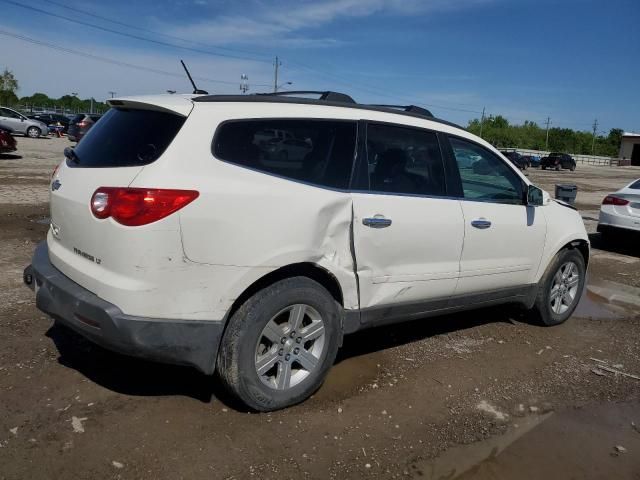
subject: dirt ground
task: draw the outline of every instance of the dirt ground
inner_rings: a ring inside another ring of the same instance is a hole
[[[470,479],[537,478],[640,479],[640,243],[635,239],[605,244],[594,232],[589,288],[574,317],[560,327],[546,328],[527,323],[521,313],[511,308],[496,308],[435,318],[349,335],[325,385],[307,403],[272,414],[249,414],[228,400],[215,380],[188,368],[155,364],[110,353],[53,324],[35,308],[33,293],[22,285],[22,269],[29,263],[35,244],[44,238],[47,227],[48,180],[68,140],[18,138],[18,155],[0,156],[0,389],[0,479],[268,479],[383,478]],[[575,183],[579,186],[578,205],[590,233],[595,231],[599,203],[605,195],[640,175],[640,169],[628,167],[579,167],[575,172],[526,171],[532,180],[552,193],[554,183]]]

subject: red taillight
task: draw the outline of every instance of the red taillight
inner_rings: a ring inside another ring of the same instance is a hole
[[[602,203],[603,205],[607,205],[624,206],[629,204],[629,201],[623,198],[617,197],[613,195],[607,195],[609,196],[605,197]]]
[[[139,188],[100,187],[93,194],[90,205],[92,213],[96,218],[103,219],[111,217],[117,222],[126,226],[137,226],[149,224],[165,217],[184,207],[198,197],[199,192],[190,190]]]

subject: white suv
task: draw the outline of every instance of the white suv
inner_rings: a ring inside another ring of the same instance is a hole
[[[109,100],[112,108],[74,149],[68,148],[51,181],[51,223],[46,242],[40,243],[23,277],[35,289],[38,308],[95,342],[116,351],[160,361],[191,365],[208,374],[216,372],[229,389],[250,408],[264,412],[288,406],[309,397],[322,383],[346,334],[374,326],[479,307],[516,302],[533,312],[546,326],[562,323],[573,313],[584,286],[590,245],[581,217],[573,207],[551,200],[487,142],[414,106],[403,109],[356,104],[347,96],[326,91],[318,100],[279,95],[219,96],[153,96]],[[265,133],[282,132],[306,147],[306,155],[271,155]]]

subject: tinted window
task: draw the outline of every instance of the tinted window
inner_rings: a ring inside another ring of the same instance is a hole
[[[0,110],[1,114],[6,117],[18,119],[22,118],[19,114],[9,109],[3,108],[1,109]]]
[[[348,188],[355,150],[357,126],[355,122],[342,122],[299,119],[301,120],[261,120],[231,121],[220,126],[215,138],[213,152],[217,158],[239,165],[297,180],[335,188]]]
[[[162,154],[172,141],[184,123],[185,118],[176,114],[155,111],[118,109],[111,109],[93,126],[75,148],[79,163],[69,165],[83,167],[119,167],[145,165],[154,161]]]
[[[451,143],[458,166],[465,198],[474,200],[513,204],[522,204],[523,194],[523,185],[519,176],[498,157],[484,148],[474,143],[457,138],[450,138]]]
[[[374,124],[370,124],[367,129],[367,158],[370,190],[374,191],[405,194],[438,195],[444,195],[446,191],[443,164],[438,141],[435,133],[417,129]]]
[[[634,189],[639,189],[640,191],[640,180],[637,180],[629,186],[629,188]]]

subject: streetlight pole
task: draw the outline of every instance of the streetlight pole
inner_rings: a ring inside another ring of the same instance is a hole
[[[277,93],[279,87],[278,84],[278,80],[279,68],[282,64],[279,60],[278,56],[276,56],[275,58],[274,85],[274,93]]]

